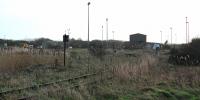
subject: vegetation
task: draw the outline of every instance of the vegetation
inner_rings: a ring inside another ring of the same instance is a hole
[[[90,45],[89,51],[91,55],[101,58],[105,55],[105,47],[103,46],[103,42],[97,40],[95,41],[90,42],[89,46]]]
[[[114,48],[118,51],[115,52],[109,48],[108,49],[102,48],[102,41],[90,41],[90,49],[75,48],[67,49],[66,59],[66,66],[63,66],[63,55],[55,55],[47,53],[39,54],[33,54],[28,51],[18,52],[10,54],[4,54],[0,55],[0,92],[17,89],[30,86],[38,86],[38,84],[42,84],[54,82],[53,84],[43,87],[37,87],[17,92],[0,95],[0,99],[17,99],[25,97],[30,97],[31,99],[50,100],[61,100],[59,99],[68,100],[166,100],[200,100],[200,67],[196,66],[184,67],[186,66],[169,64],[168,59],[170,52],[168,49],[161,50],[159,56],[155,55],[153,50],[145,49],[133,49],[135,50],[120,49]],[[73,80],[70,82],[55,82],[58,81],[91,73],[96,73],[108,70],[108,72],[98,75],[78,80]],[[78,85],[78,87],[71,88],[74,85]],[[98,82],[88,83],[95,80]],[[112,78],[107,78],[108,76],[112,76]],[[44,49],[48,51],[52,49]],[[103,58],[99,60],[99,56]]]
[[[22,47],[24,45],[22,44],[27,44],[35,46],[33,47],[36,48],[42,48],[40,47],[47,49],[59,49],[63,48],[63,42],[61,41],[54,41],[47,38],[37,38],[39,39],[31,40],[4,40],[0,39],[0,47],[4,47],[4,43],[8,43],[6,44],[11,47],[12,46]],[[113,48],[120,49],[124,48],[126,46],[125,43],[126,42],[114,40],[109,40],[108,42],[106,41],[102,41],[103,47]],[[71,38],[68,45],[74,48],[87,48],[88,46],[88,42],[86,41],[82,41],[84,40],[78,39],[76,40],[72,38],[72,40]],[[99,40],[93,40],[95,41],[91,41],[91,43],[97,41],[101,41]]]
[[[172,48],[170,52],[171,55],[169,59],[169,62],[174,64],[181,65],[199,65],[200,63],[200,39],[196,38],[198,39],[193,39],[191,43],[183,45],[179,48]]]

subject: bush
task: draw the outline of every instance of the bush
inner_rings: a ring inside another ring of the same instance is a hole
[[[173,55],[178,53],[178,49],[172,48],[170,50],[170,54]]]
[[[200,38],[195,38],[197,39],[193,39],[191,43],[189,45],[189,52],[194,55],[198,55],[196,56],[200,57]]]
[[[187,44],[181,45],[181,48],[177,49],[171,49],[170,54],[172,55],[169,58],[169,62],[174,64],[183,65],[199,65],[200,63],[200,38],[195,38],[197,39],[193,39],[191,43]]]

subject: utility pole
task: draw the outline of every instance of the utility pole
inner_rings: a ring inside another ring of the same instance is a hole
[[[162,31],[160,31],[161,33],[161,45],[162,43]]]
[[[106,30],[107,34],[107,49],[108,47],[108,18],[106,18],[107,31]]]
[[[187,28],[188,21],[187,23],[187,16],[186,19],[186,45],[188,43],[187,34],[188,31],[187,30],[188,26]]]
[[[112,31],[113,35],[113,41],[114,39],[114,35],[115,31]]]
[[[102,26],[102,43],[103,41],[103,24]]]
[[[7,45],[6,35],[4,35],[4,39],[5,41],[4,46],[6,46],[7,48],[8,43]]]
[[[172,44],[172,27],[170,27],[171,33],[171,46]]]
[[[88,2],[88,48],[89,46],[89,8],[90,2]]]
[[[68,35],[69,37],[71,33],[70,30],[70,28],[67,29],[68,33]],[[70,44],[70,43],[68,42],[67,47],[69,50]],[[69,38],[70,41],[70,36]],[[66,34],[66,33],[65,32],[65,34]]]
[[[89,56],[89,50],[90,46],[89,39],[89,8],[90,2],[88,2],[88,74],[90,69],[89,59],[90,61]]]
[[[69,27],[67,30],[68,31],[68,35],[70,35],[71,34],[70,29]]]
[[[115,31],[112,31],[113,35],[113,52],[115,52],[115,46],[114,35]]]
[[[188,44],[190,41],[189,34],[190,36],[189,31],[189,21],[188,24]]]
[[[177,33],[175,33],[175,42],[177,45]]]

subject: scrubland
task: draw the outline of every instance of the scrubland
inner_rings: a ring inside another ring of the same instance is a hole
[[[161,50],[159,57],[153,53],[155,52],[151,50],[138,49],[134,50],[119,50],[115,53],[112,52],[112,50],[108,50],[103,58],[99,58],[91,55],[84,49],[72,49],[68,51],[66,62],[66,66],[63,66],[63,56],[43,55],[33,55],[26,53],[18,53],[10,55],[4,55],[0,56],[0,88],[1,92],[3,91],[15,89],[23,87],[46,83],[86,74],[99,72],[103,70],[108,70],[112,77],[111,79],[107,79],[93,84],[84,85],[82,80],[78,82],[79,86],[78,88],[69,88],[69,83],[57,83],[43,88],[27,90],[15,93],[11,93],[3,95],[0,95],[1,99],[17,99],[23,97],[30,97],[30,99],[51,100],[136,100],[161,100],[165,99],[174,100],[200,100],[200,66],[183,66],[173,65],[168,63],[169,50]],[[95,76],[96,77],[90,78],[86,81],[90,81],[99,78]],[[102,76],[106,78],[106,75]]]

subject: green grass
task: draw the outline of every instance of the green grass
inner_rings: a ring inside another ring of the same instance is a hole
[[[189,88],[191,89],[185,88],[184,89],[182,88],[164,87],[150,87],[152,88],[141,89],[143,90],[132,89],[131,91],[118,91],[119,89],[113,90],[113,92],[102,92],[102,94],[97,96],[97,99],[95,100],[200,100],[200,89],[195,89]],[[117,90],[118,92],[116,92]]]

